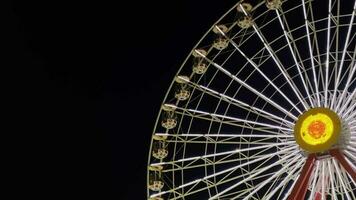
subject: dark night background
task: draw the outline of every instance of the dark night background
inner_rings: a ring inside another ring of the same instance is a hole
[[[231,0],[222,1],[216,0],[207,1],[201,0],[177,0],[172,1],[11,1],[8,5],[5,29],[10,32],[6,40],[11,43],[7,51],[11,55],[5,57],[12,63],[6,67],[12,71],[8,88],[12,87],[10,95],[14,105],[12,115],[16,122],[10,131],[16,142],[10,150],[17,153],[12,159],[16,163],[13,168],[16,172],[12,183],[18,190],[13,195],[50,199],[61,197],[65,199],[77,198],[112,199],[146,199],[146,166],[151,135],[155,120],[166,91],[180,65],[195,44],[217,19],[237,1]]]

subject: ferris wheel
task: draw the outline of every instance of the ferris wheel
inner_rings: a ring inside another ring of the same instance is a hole
[[[244,1],[238,2],[217,21],[192,50],[177,73],[164,100],[157,119],[152,138],[147,170],[147,198],[151,200],[182,199],[217,199],[221,200],[246,199],[259,200],[263,199],[314,200],[340,199],[355,200],[356,188],[356,55],[356,0],[276,0]]]

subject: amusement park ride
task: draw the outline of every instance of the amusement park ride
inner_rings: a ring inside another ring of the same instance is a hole
[[[147,170],[147,198],[151,200],[178,199],[281,199],[296,200],[307,199],[316,200],[339,199],[355,200],[356,186],[356,36],[356,0],[277,0],[245,1],[238,2],[217,21],[193,49],[180,68],[164,100],[153,133]]]

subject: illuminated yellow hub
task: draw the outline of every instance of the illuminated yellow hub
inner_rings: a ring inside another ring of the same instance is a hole
[[[296,141],[300,146],[300,147],[309,152],[322,152],[330,149],[333,145],[337,143],[338,138],[340,134],[340,130],[341,124],[340,120],[336,113],[326,108],[313,108],[302,114],[298,119],[294,128],[294,134]]]

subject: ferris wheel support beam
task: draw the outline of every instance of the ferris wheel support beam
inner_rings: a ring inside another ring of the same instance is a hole
[[[250,59],[239,47],[232,39],[227,36],[226,35],[218,26],[215,26],[216,29],[227,39],[242,56],[249,62],[262,77],[278,91],[288,102],[291,105],[299,112],[302,113],[296,105],[275,85],[262,71],[255,62]],[[300,95],[296,93],[297,96],[302,103],[305,109],[307,110],[310,107],[306,104],[305,104],[303,99],[299,97],[301,96]],[[296,92],[293,86],[292,90]],[[271,53],[271,55],[273,59],[273,55]]]
[[[268,51],[276,65],[279,69],[288,83],[290,87],[293,91],[297,97],[304,107],[306,109],[308,109],[309,106],[306,104],[304,100],[297,91],[298,89],[292,84],[291,79],[287,73],[286,73],[277,57],[273,52],[268,44],[267,40],[264,38],[262,34],[258,29],[255,23],[253,23],[252,26],[254,30],[265,47],[266,50]],[[239,5],[245,16],[248,16],[248,14],[242,4]],[[301,111],[293,105],[293,106],[300,114],[303,112]]]
[[[288,44],[288,46],[294,61],[297,69],[305,90],[307,94],[309,97],[311,96],[309,92],[309,90],[307,86],[301,71],[301,67],[298,62],[296,56],[294,52],[290,41],[289,38],[293,36],[292,35],[287,33],[287,31],[286,31],[282,20],[280,14],[278,10],[276,10],[276,14],[277,16],[282,29],[283,29],[284,36]],[[310,97],[309,99],[310,106],[314,106],[314,104]],[[309,105],[308,108],[309,110]]]
[[[354,1],[354,5],[352,15],[350,21],[346,38],[345,44],[342,55],[341,59],[340,68],[337,75],[336,79],[336,83],[334,87],[334,92],[331,104],[331,107],[335,106],[336,91],[339,84],[341,80],[340,79],[340,78],[344,63],[346,54],[349,41],[350,37],[355,14],[356,10],[356,1]],[[338,103],[335,108],[336,108],[340,105]]]
[[[310,37],[309,25],[309,21],[307,17],[306,7],[305,4],[305,0],[303,0],[302,4],[303,8],[303,11],[305,23],[305,27],[307,34],[307,38],[309,49],[310,58],[312,66],[313,78],[314,83],[316,91],[317,100],[318,106],[321,106],[321,103],[319,93],[319,88],[317,84],[318,82],[317,83],[316,71],[316,67],[314,61],[313,50]]]
[[[207,61],[222,72],[245,87],[249,90],[263,99],[267,102],[274,106],[274,107],[278,109],[289,116],[290,117],[295,120],[299,119],[298,118],[290,112],[286,110],[279,105],[275,102],[271,100],[267,97],[261,93],[259,92],[248,84],[243,81],[235,76],[225,69],[218,64],[214,62],[208,58],[200,52],[196,50],[195,51],[196,53],[201,56]]]
[[[340,151],[339,149],[334,149],[330,150],[330,155],[332,155],[335,159],[339,161],[339,162],[347,172],[352,178],[355,182],[356,180],[356,173],[355,171],[351,166],[346,160],[344,156]]]
[[[315,154],[310,154],[307,159],[304,165],[300,175],[291,193],[288,198],[288,200],[299,200],[304,199],[307,191],[308,187],[309,180],[313,170],[315,164],[316,156]]]

